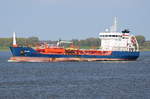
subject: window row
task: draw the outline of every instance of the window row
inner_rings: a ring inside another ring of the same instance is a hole
[[[122,37],[122,35],[100,35],[100,37]]]

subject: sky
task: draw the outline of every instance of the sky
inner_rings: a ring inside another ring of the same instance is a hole
[[[120,31],[125,28],[128,28],[135,35],[144,35],[148,41],[149,39],[150,41],[150,30],[147,28],[150,28],[150,0],[0,0],[0,37],[12,37],[12,33],[16,31],[18,37],[29,37],[34,36],[39,37],[40,40],[56,40],[60,39],[60,38],[65,40],[78,39],[83,39],[91,37],[98,37],[99,32],[103,32],[105,29],[110,27],[112,23],[115,16],[117,16],[118,22],[118,31]]]

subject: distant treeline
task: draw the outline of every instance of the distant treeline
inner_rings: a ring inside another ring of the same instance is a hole
[[[88,38],[83,40],[73,39],[69,41],[73,42],[73,44],[75,47],[86,48],[98,48],[100,45],[100,39],[99,38],[95,38],[91,37],[93,38]],[[55,44],[58,42],[56,41],[44,41],[47,42],[50,44]],[[66,45],[67,47],[67,44],[63,44]],[[61,40],[64,41],[66,40]]]
[[[17,44],[21,46],[28,46],[26,45],[35,46],[38,42],[39,44],[39,38],[37,37],[30,37],[28,38],[17,38]],[[7,47],[11,46],[13,42],[12,43],[13,39],[11,38],[0,38],[0,47]]]
[[[139,44],[140,50],[143,51],[150,51],[150,41],[146,41],[145,37],[141,35],[137,36],[136,37]]]
[[[82,48],[99,48],[100,44],[100,40],[99,38],[95,38],[91,37],[93,38],[88,38],[83,40],[73,39],[69,41],[72,41],[74,45],[79,47]],[[17,44],[21,46],[35,46],[40,43],[46,42],[50,44],[56,44],[57,42],[58,41],[45,40],[41,41],[41,39],[40,41],[38,37],[31,37],[27,38],[17,38]],[[141,50],[150,50],[150,41],[146,41],[145,37],[141,35],[137,35],[139,36],[136,36],[138,42]],[[12,45],[12,38],[0,38],[0,48],[8,47]]]

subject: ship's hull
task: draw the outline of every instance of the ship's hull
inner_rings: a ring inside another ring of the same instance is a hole
[[[111,54],[107,55],[85,55],[87,54],[83,55],[84,54],[80,55],[74,55],[58,54],[44,54],[40,53],[37,51],[29,47],[10,47],[11,51],[13,55],[14,56],[10,58],[9,61],[14,62],[12,61],[17,62],[49,62],[66,61],[96,61],[113,60],[136,60],[139,56],[139,52],[135,52],[121,51],[112,51]],[[24,51],[23,52],[23,53],[20,52]]]

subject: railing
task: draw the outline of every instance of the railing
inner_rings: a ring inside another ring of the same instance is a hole
[[[104,49],[102,48],[98,50],[105,51],[128,51],[132,52],[139,51],[137,47],[137,50],[134,46],[132,47],[117,47],[109,48],[105,48]]]

